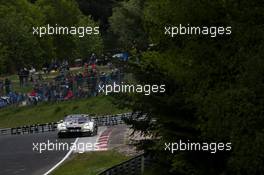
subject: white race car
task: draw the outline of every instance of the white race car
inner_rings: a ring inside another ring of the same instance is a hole
[[[96,121],[89,116],[85,114],[72,114],[74,115],[69,115],[64,118],[65,119],[61,121],[57,124],[58,136],[59,137],[63,137],[71,133],[76,133],[83,134],[87,136],[92,136],[97,135],[98,126],[97,125]]]

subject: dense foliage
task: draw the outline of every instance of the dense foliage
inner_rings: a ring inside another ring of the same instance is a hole
[[[143,11],[144,1],[140,0],[131,0],[126,2],[126,1],[119,3],[119,6],[115,7],[113,10],[113,14],[109,19],[110,27],[109,32],[114,34],[118,43],[118,46],[123,48],[124,49],[135,48],[139,50],[146,48],[147,42],[146,32],[144,31],[143,24],[142,15],[143,17]]]
[[[0,43],[1,47],[0,52],[0,73],[11,73],[24,66],[34,66],[39,68],[46,62],[48,62],[53,59],[61,60],[65,59],[70,61],[76,58],[86,58],[93,52],[100,53],[103,48],[102,40],[100,35],[96,35],[86,36],[81,38],[77,36],[69,35],[48,35],[41,38],[36,35],[33,35],[33,27],[38,27],[45,26],[48,24],[55,26],[56,25],[66,27],[90,26],[94,27],[99,25],[93,21],[90,16],[86,16],[82,14],[77,3],[73,0],[70,1],[66,0],[60,0],[56,1],[50,0],[41,0],[31,3],[26,0],[8,1],[1,0],[0,11],[1,16],[0,23]]]
[[[264,104],[264,56],[264,6],[263,2],[257,0],[249,1],[210,1],[166,0],[162,1],[146,0],[141,18],[144,29],[148,33],[149,43],[154,43],[155,47],[152,51],[142,51],[140,64],[132,65],[138,81],[144,84],[166,84],[167,89],[166,94],[146,96],[138,95],[130,95],[121,103],[129,105],[135,109],[148,113],[150,118],[145,123],[132,121],[133,127],[146,133],[156,134],[158,139],[145,145],[145,149],[151,150],[159,154],[160,163],[155,172],[159,174],[193,174],[197,175],[212,174],[264,174],[264,132],[263,128],[264,122],[263,110]],[[232,142],[232,151],[213,154],[205,152],[180,152],[172,154],[164,151],[164,142],[176,142],[180,140],[195,142]],[[164,26],[180,24],[195,26],[232,26],[232,35],[213,38],[209,36],[189,35],[171,38],[164,34]],[[120,16],[130,21],[123,9],[115,13],[111,19],[113,29],[120,22],[116,16]],[[131,28],[120,27],[119,38],[125,38],[134,34]],[[151,118],[157,118],[156,124],[151,123]],[[135,0],[131,0],[125,4],[129,6]],[[138,14],[136,9],[134,15]],[[140,28],[136,27],[135,32]]]
[[[0,74],[13,72],[22,66],[31,66],[39,67],[44,63],[53,59],[67,59],[84,58],[93,52],[99,53],[105,48],[115,48],[121,50],[130,50],[132,57],[137,57],[138,62],[131,62],[130,66],[139,84],[166,84],[166,94],[154,94],[147,96],[136,94],[122,95],[121,104],[148,114],[145,121],[130,121],[134,128],[157,138],[143,144],[142,148],[153,152],[158,155],[159,163],[152,174],[162,174],[201,175],[210,174],[258,175],[264,173],[264,90],[264,3],[260,0],[217,0],[213,1],[205,0],[198,1],[184,0],[110,0],[34,0],[30,1],[24,0],[8,1],[0,0]],[[47,36],[40,38],[32,34],[32,26],[42,26],[48,24],[68,26],[92,26],[101,25],[105,42],[100,35],[80,38],[75,36]],[[232,152],[218,152],[214,154],[207,152],[196,152],[186,151],[172,154],[164,151],[164,142],[176,142],[180,139],[189,142],[232,142]],[[179,24],[194,26],[232,26],[232,34],[219,36],[214,38],[203,35],[183,35],[172,38],[164,34],[164,26],[178,26]]]

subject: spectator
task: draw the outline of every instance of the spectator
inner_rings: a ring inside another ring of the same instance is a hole
[[[77,83],[77,87],[84,85],[83,84],[83,75],[79,72],[77,76],[76,75],[75,79]]]
[[[31,82],[35,81],[33,80],[33,76],[36,72],[36,70],[32,65],[30,71],[29,69],[30,82]]]
[[[71,89],[69,89],[66,96],[65,95],[64,100],[68,100],[73,98],[73,93]]]
[[[38,81],[43,81],[44,80],[41,72],[39,72],[38,75]]]
[[[3,96],[4,94],[4,83],[1,79],[0,81],[0,96]]]
[[[5,80],[5,87],[6,95],[8,95],[11,91],[11,82],[7,77]]]
[[[42,70],[44,71],[44,74],[48,74],[49,72],[49,63],[45,62],[47,63],[44,63]]]
[[[28,69],[26,68],[25,67],[23,72],[24,76],[24,85],[26,85],[27,87],[28,83],[29,73],[30,73]]]
[[[23,73],[23,69],[20,69],[18,72],[19,81],[20,85],[20,87],[23,87],[24,86]]]
[[[92,65],[91,63],[91,68],[94,69],[96,69],[96,64],[94,62]]]
[[[84,97],[85,94],[82,87],[79,86],[77,92],[77,97],[81,98]]]
[[[32,89],[34,90],[30,92],[29,96],[36,97],[37,95],[37,93],[35,89]]]
[[[91,57],[90,58],[90,63],[93,64],[95,63],[97,58],[96,57],[95,53],[92,53]]]
[[[106,83],[106,74],[103,72],[102,71],[100,77],[100,81],[104,86]]]
[[[74,78],[71,76],[69,76],[68,81],[69,89],[73,90]]]
[[[97,94],[97,73],[95,69],[92,69],[91,76],[91,94],[92,96],[96,96]]]

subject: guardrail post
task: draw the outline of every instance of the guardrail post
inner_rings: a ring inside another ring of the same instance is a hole
[[[21,127],[17,127],[16,130],[16,134],[21,134]]]
[[[145,167],[145,158],[143,154],[141,157],[141,174],[143,174]]]
[[[43,131],[40,132],[44,132],[44,128],[45,124],[43,124],[39,125],[41,126],[41,130]]]
[[[16,132],[15,128],[11,128],[11,135],[12,135],[16,134],[17,133],[13,131],[15,130]]]
[[[34,131],[35,133],[39,133],[39,124],[35,125],[34,126]]]
[[[49,132],[52,131],[52,124],[50,123],[48,123],[48,130]]]
[[[55,131],[57,127],[56,128],[56,123],[52,123],[52,131]]]

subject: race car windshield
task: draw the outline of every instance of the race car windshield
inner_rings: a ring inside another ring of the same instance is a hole
[[[86,118],[78,118],[78,122],[79,124],[87,122],[89,120]]]
[[[64,121],[67,122],[72,122],[81,124],[87,122],[89,119],[86,117],[73,116],[70,116],[66,117]]]

